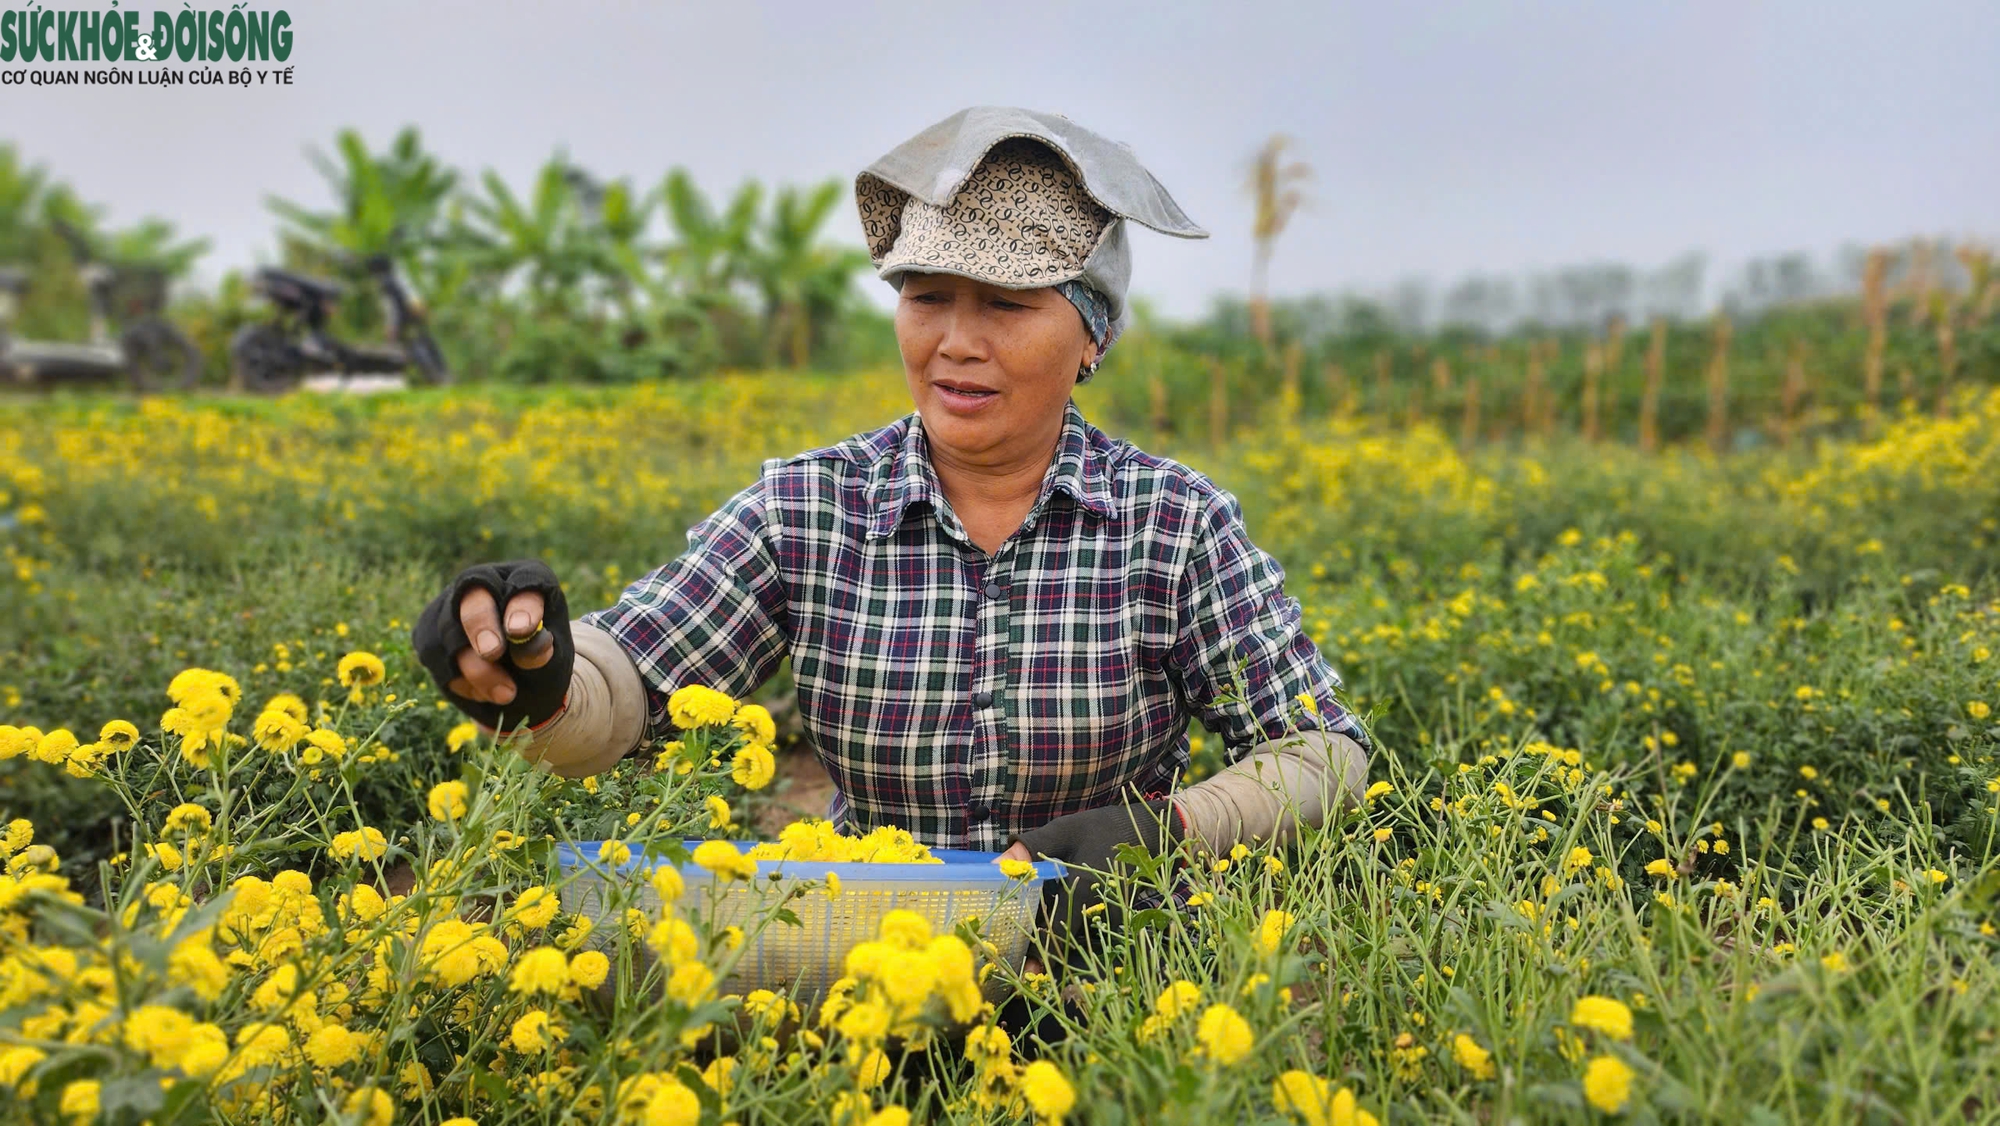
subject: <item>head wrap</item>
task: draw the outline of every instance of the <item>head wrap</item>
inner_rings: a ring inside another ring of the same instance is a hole
[[[1096,358],[1079,372],[1079,383],[1089,382],[1111,345],[1117,337],[1119,327],[1112,323],[1108,299],[1080,279],[1060,282],[1055,287],[1078,311],[1097,349]]]
[[[880,277],[899,287],[906,270],[954,273],[1008,288],[1057,287],[1077,307],[1102,355],[1126,324],[1130,258],[1125,219],[1180,238],[1205,238],[1209,233],[1194,224],[1126,146],[1079,127],[1060,115],[989,105],[960,111],[891,150],[856,177],[856,200],[868,249]]]

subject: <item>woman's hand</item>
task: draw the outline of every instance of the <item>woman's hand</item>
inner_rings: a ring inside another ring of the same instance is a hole
[[[1168,798],[1103,807],[1059,817],[1034,830],[1018,833],[1003,858],[1056,859],[1082,869],[1109,870],[1120,846],[1133,844],[1157,855],[1182,837],[1180,815]],[[1103,926],[1118,927],[1113,906],[1103,900],[1095,874],[1073,870],[1065,878],[1044,884],[1044,921],[1058,950],[1073,939],[1088,943],[1093,924],[1088,920],[1101,914]]]
[[[492,730],[522,721],[536,726],[561,711],[575,663],[565,598],[554,572],[540,561],[524,560],[469,567],[419,615],[411,637],[418,656],[442,692],[470,717]]]

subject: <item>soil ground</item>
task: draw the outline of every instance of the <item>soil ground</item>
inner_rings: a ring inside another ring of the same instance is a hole
[[[835,787],[811,750],[795,746],[779,754],[777,777],[773,784],[771,796],[756,813],[755,824],[762,834],[775,835],[783,826],[805,817],[825,818]]]

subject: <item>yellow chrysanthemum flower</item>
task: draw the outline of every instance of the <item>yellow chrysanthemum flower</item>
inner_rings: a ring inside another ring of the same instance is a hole
[[[1074,1088],[1056,1065],[1047,1060],[1036,1060],[1022,1070],[1019,1081],[1020,1092],[1040,1121],[1057,1126],[1074,1107],[1076,1099]]]
[[[329,851],[335,858],[344,861],[357,858],[363,861],[372,861],[380,858],[386,854],[387,840],[380,831],[372,827],[363,827],[357,830],[339,833],[332,838]]]
[[[769,711],[761,705],[747,702],[739,707],[732,720],[733,725],[744,731],[752,742],[767,745],[774,743],[776,738],[775,722]]]
[[[1591,1029],[1620,1041],[1629,1040],[1633,1033],[1633,1021],[1631,1010],[1623,1003],[1615,999],[1597,995],[1588,995],[1578,999],[1569,1018],[1570,1025]]]
[[[559,897],[547,887],[535,884],[519,893],[506,916],[510,920],[530,929],[540,929],[547,926],[553,919],[559,908]]]
[[[1214,1004],[1204,1011],[1197,1025],[1196,1038],[1203,1054],[1216,1063],[1226,1066],[1235,1064],[1248,1055],[1255,1043],[1255,1034],[1246,1020],[1229,1004]]]
[[[427,797],[427,809],[433,818],[450,821],[464,818],[469,806],[469,789],[463,781],[451,780],[436,784],[429,791]]]
[[[719,880],[750,879],[758,873],[756,861],[747,856],[729,841],[709,840],[702,843],[694,850],[693,859],[696,864],[714,874]]]
[[[737,705],[734,699],[717,690],[702,685],[688,685],[678,689],[669,696],[669,715],[675,725],[685,731],[706,726],[717,726],[729,723],[737,712]]]
[[[1283,944],[1284,937],[1295,921],[1295,916],[1280,910],[1272,909],[1266,911],[1261,921],[1255,941],[1256,948],[1267,957],[1277,954]]]
[[[1453,1056],[1457,1063],[1475,1079],[1488,1080],[1495,1077],[1496,1069],[1490,1052],[1477,1043],[1470,1035],[1459,1033],[1453,1039]]]
[[[761,790],[775,778],[776,767],[775,757],[769,748],[761,743],[752,743],[738,750],[732,758],[731,769],[732,780],[750,791]]]
[[[718,795],[710,795],[704,799],[704,805],[709,817],[708,826],[709,830],[720,830],[730,828],[733,823],[733,813],[727,801]]]
[[[136,726],[127,720],[115,719],[104,724],[99,731],[99,743],[114,753],[130,749],[139,740],[139,732]]]
[[[569,977],[572,984],[584,989],[594,989],[600,986],[607,977],[610,966],[608,956],[601,951],[591,950],[578,953],[571,958],[568,969]]]
[[[343,656],[336,665],[336,674],[341,686],[349,688],[366,688],[382,683],[386,676],[386,669],[381,659],[370,651],[353,651]]]
[[[512,992],[533,996],[537,994],[559,994],[570,984],[569,961],[563,952],[551,946],[541,946],[523,953],[517,960],[510,976],[508,988]]]
[[[1636,1072],[1617,1057],[1605,1055],[1594,1058],[1587,1067],[1582,1082],[1585,1096],[1592,1106],[1607,1114],[1621,1113],[1629,1101],[1631,1084]]]
[[[1166,1019],[1171,1020],[1188,1011],[1200,1002],[1202,995],[1200,987],[1194,983],[1184,980],[1177,980],[1161,991],[1155,998],[1153,1007],[1156,1014]]]
[[[566,1039],[566,1031],[544,1010],[532,1009],[514,1022],[510,1028],[508,1040],[515,1050],[524,1054],[542,1052]]]

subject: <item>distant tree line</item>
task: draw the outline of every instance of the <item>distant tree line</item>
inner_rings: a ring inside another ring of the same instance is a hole
[[[671,169],[651,186],[598,177],[557,152],[521,187],[490,170],[469,177],[426,151],[416,128],[406,128],[382,151],[372,151],[354,130],[340,132],[331,151],[307,154],[328,187],[328,201],[266,200],[277,226],[280,266],[351,283],[337,314],[336,330],[364,337],[381,333],[384,315],[358,264],[376,252],[391,255],[428,308],[434,333],[461,379],[615,382],[751,367],[842,368],[882,361],[895,355],[889,319],[858,288],[868,261],[862,249],[832,245],[823,235],[827,218],[850,197],[839,180],[771,189],[749,180],[720,200],[704,192],[685,169]],[[151,219],[127,231],[105,230],[98,209],[0,143],[0,261],[29,265],[35,281],[14,328],[23,335],[80,336],[89,318],[65,246],[48,229],[60,217],[123,260],[158,264],[181,278],[208,247],[204,240],[176,241],[171,223]],[[173,311],[208,356],[212,381],[227,381],[227,341],[237,327],[262,316],[246,269],[228,271],[212,292],[182,294]]]
[[[1382,291],[1270,299],[1263,288],[1275,242],[1302,201],[1311,171],[1274,137],[1248,163],[1256,252],[1250,296],[1219,295],[1204,318],[1169,324],[1139,301],[1131,341],[1112,351],[1107,379],[1085,393],[1113,422],[1212,433],[1218,374],[1239,419],[1290,386],[1306,412],[1352,409],[1433,420],[1495,431],[1510,415],[1529,431],[1563,417],[1610,435],[1655,430],[1669,440],[1715,427],[1707,381],[1720,338],[1735,361],[1731,395],[1800,414],[1900,400],[1930,405],[1958,384],[2000,380],[1991,258],[1978,245],[1916,240],[1896,248],[1844,249],[1827,264],[1799,252],[1747,262],[1711,292],[1707,259],[1692,253],[1650,269],[1600,262],[1524,275],[1476,274],[1440,287],[1412,278]],[[863,291],[868,256],[824,237],[825,221],[850,198],[842,181],[770,188],[751,180],[716,198],[675,167],[650,184],[599,177],[557,151],[521,186],[488,169],[469,176],[428,152],[414,127],[376,152],[352,129],[307,155],[328,189],[321,200],[268,199],[283,267],[352,282],[338,310],[337,331],[365,339],[383,331],[383,314],[357,263],[376,252],[391,255],[426,305],[434,333],[459,379],[607,383],[766,367],[838,370],[896,361],[891,320]],[[74,340],[88,331],[88,310],[55,219],[84,231],[108,258],[157,266],[182,279],[209,247],[155,218],[113,231],[76,191],[0,143],[0,262],[29,265],[35,281],[12,326],[21,335]],[[242,268],[203,293],[182,285],[172,313],[204,349],[210,384],[227,384],[229,336],[264,313]],[[1624,343],[1643,334],[1662,343],[1654,418],[1643,419],[1639,351]]]

